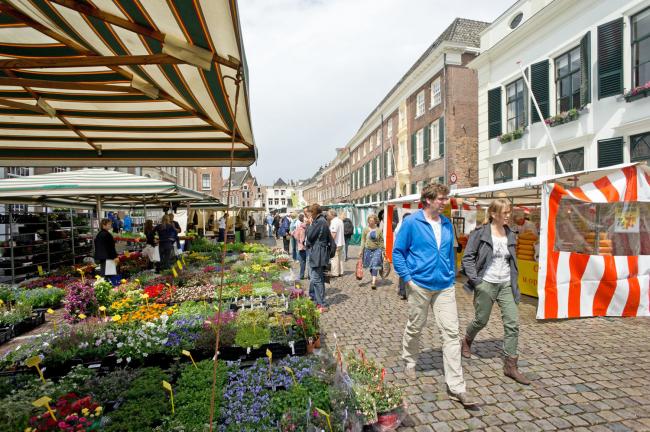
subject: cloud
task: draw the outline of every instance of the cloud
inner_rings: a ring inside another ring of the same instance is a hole
[[[250,76],[250,97],[252,121],[259,157],[252,170],[262,184],[270,184],[279,177],[286,179],[307,178],[335,156],[335,148],[345,146],[367,116],[424,51],[456,17],[492,21],[512,4],[512,0],[466,0],[453,2],[434,0],[239,0],[239,10]]]

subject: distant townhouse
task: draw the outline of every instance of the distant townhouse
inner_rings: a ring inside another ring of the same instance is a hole
[[[230,205],[240,207],[264,207],[264,188],[259,185],[256,179],[251,173],[249,169],[232,172],[230,198]],[[221,201],[226,204],[228,193],[228,179],[225,179],[222,189]]]
[[[299,205],[301,196],[297,191],[293,182],[285,182],[282,178],[278,178],[272,186],[266,186],[266,200],[265,205],[267,212],[272,212],[281,209],[294,207]]]
[[[205,194],[213,196],[219,199],[221,199],[224,180],[223,182],[222,167],[210,167],[208,168],[196,168],[199,181],[199,191]]]
[[[650,98],[646,97],[650,91],[650,13],[650,0],[519,0],[489,26],[481,35],[481,55],[469,64],[478,74],[479,183],[483,185],[561,172],[560,162],[566,172],[603,167],[626,162],[650,160]],[[532,99],[533,94],[538,104],[541,116]]]

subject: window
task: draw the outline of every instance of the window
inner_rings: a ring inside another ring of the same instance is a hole
[[[432,108],[436,106],[441,103],[441,82],[440,78],[436,78],[438,79],[434,80],[431,86],[431,108]]]
[[[571,109],[580,109],[580,103],[581,69],[580,47],[577,47],[555,59],[557,113],[565,112]]]
[[[632,17],[632,62],[633,78],[632,82],[634,87],[643,85],[650,81],[650,8],[649,8]]]
[[[8,167],[7,170],[7,177],[11,178],[12,177],[23,177],[28,176],[30,175],[30,171],[28,167]]]
[[[399,125],[399,129],[401,129],[405,127],[406,126],[405,121],[406,123],[406,116],[405,109],[402,107],[400,107],[398,117]]]
[[[425,94],[424,90],[417,94],[416,101],[416,108],[415,119],[425,113]]]
[[[637,135],[630,137],[630,159],[632,162],[643,161],[650,161],[650,133],[643,134]]]
[[[211,175],[209,174],[203,173],[202,176],[202,189],[205,190],[211,190]]]
[[[501,183],[511,181],[513,176],[513,161],[506,161],[504,162],[497,163],[493,165],[494,175],[494,183]]]
[[[518,162],[518,178],[521,179],[531,177],[536,177],[536,158],[521,158]]]
[[[380,128],[377,132],[376,137],[376,143],[377,147],[380,147],[382,144],[382,133],[381,135],[382,130]]]
[[[284,196],[286,191],[285,190],[281,190],[280,193],[281,196]]]
[[[285,205],[286,204],[286,200],[285,198],[281,198],[280,201],[281,205]]]
[[[402,139],[399,143],[399,153],[400,165],[401,169],[403,169],[408,166],[408,156],[406,139]]]
[[[393,122],[392,118],[391,118],[387,120],[387,135],[389,142],[391,138],[393,133]]]
[[[381,177],[380,164],[380,156],[377,156],[375,159],[375,172],[376,174],[375,181],[380,181]]]
[[[584,148],[580,148],[558,153],[561,160],[566,173],[584,170]],[[555,170],[556,174],[562,173],[560,167],[556,159],[555,158]]]
[[[422,164],[423,163],[424,141],[424,129],[421,129],[417,131],[416,136],[416,165]]]
[[[67,170],[67,168],[65,167],[53,167],[52,170],[53,173],[62,172],[66,172]]]
[[[439,119],[430,124],[430,134],[429,134],[431,141],[431,161],[440,157],[439,144],[440,137],[439,130],[439,124],[440,120]]]
[[[523,13],[520,12],[514,16],[509,25],[511,29],[515,29],[521,22],[523,18]]]
[[[524,82],[521,78],[506,87],[507,122],[507,131],[512,132],[518,129],[525,127],[526,123],[526,118]]]

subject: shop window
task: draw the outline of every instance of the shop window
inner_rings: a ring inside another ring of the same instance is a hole
[[[632,60],[633,82],[633,87],[641,86],[650,81],[650,8],[649,8],[632,17]]]
[[[497,163],[493,165],[494,175],[494,183],[501,183],[513,180],[513,161],[506,161],[504,162]]]
[[[580,109],[581,69],[580,46],[575,48],[555,59],[555,73],[556,87],[557,113],[565,112],[574,109]]]
[[[536,158],[521,158],[518,162],[518,178],[520,179],[532,177],[536,177]]]
[[[561,200],[556,220],[555,250],[591,255],[616,256],[634,256],[650,254],[650,202],[589,203],[565,197]]]
[[[558,153],[562,162],[564,169],[566,173],[580,171],[584,171],[584,148],[580,148]],[[555,173],[558,174],[562,173],[562,172],[558,163],[555,159]]]
[[[630,159],[632,162],[645,161],[650,161],[650,133],[643,134],[637,135],[630,137]]]
[[[523,78],[521,78],[510,84],[506,88],[507,125],[507,131],[512,132],[517,130],[526,126],[525,89]]]

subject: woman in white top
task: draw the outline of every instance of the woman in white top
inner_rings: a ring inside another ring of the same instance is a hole
[[[511,205],[506,199],[497,199],[491,203],[487,211],[488,219],[484,225],[471,233],[462,262],[463,270],[469,280],[465,287],[474,291],[475,318],[468,326],[462,344],[462,356],[471,359],[471,345],[478,332],[487,325],[495,301],[499,304],[504,328],[504,374],[522,384],[530,384],[530,380],[517,369],[518,355],[517,351],[519,330],[518,319],[518,304],[521,296],[517,285],[518,273],[516,258],[516,236],[507,225],[511,214]]]

